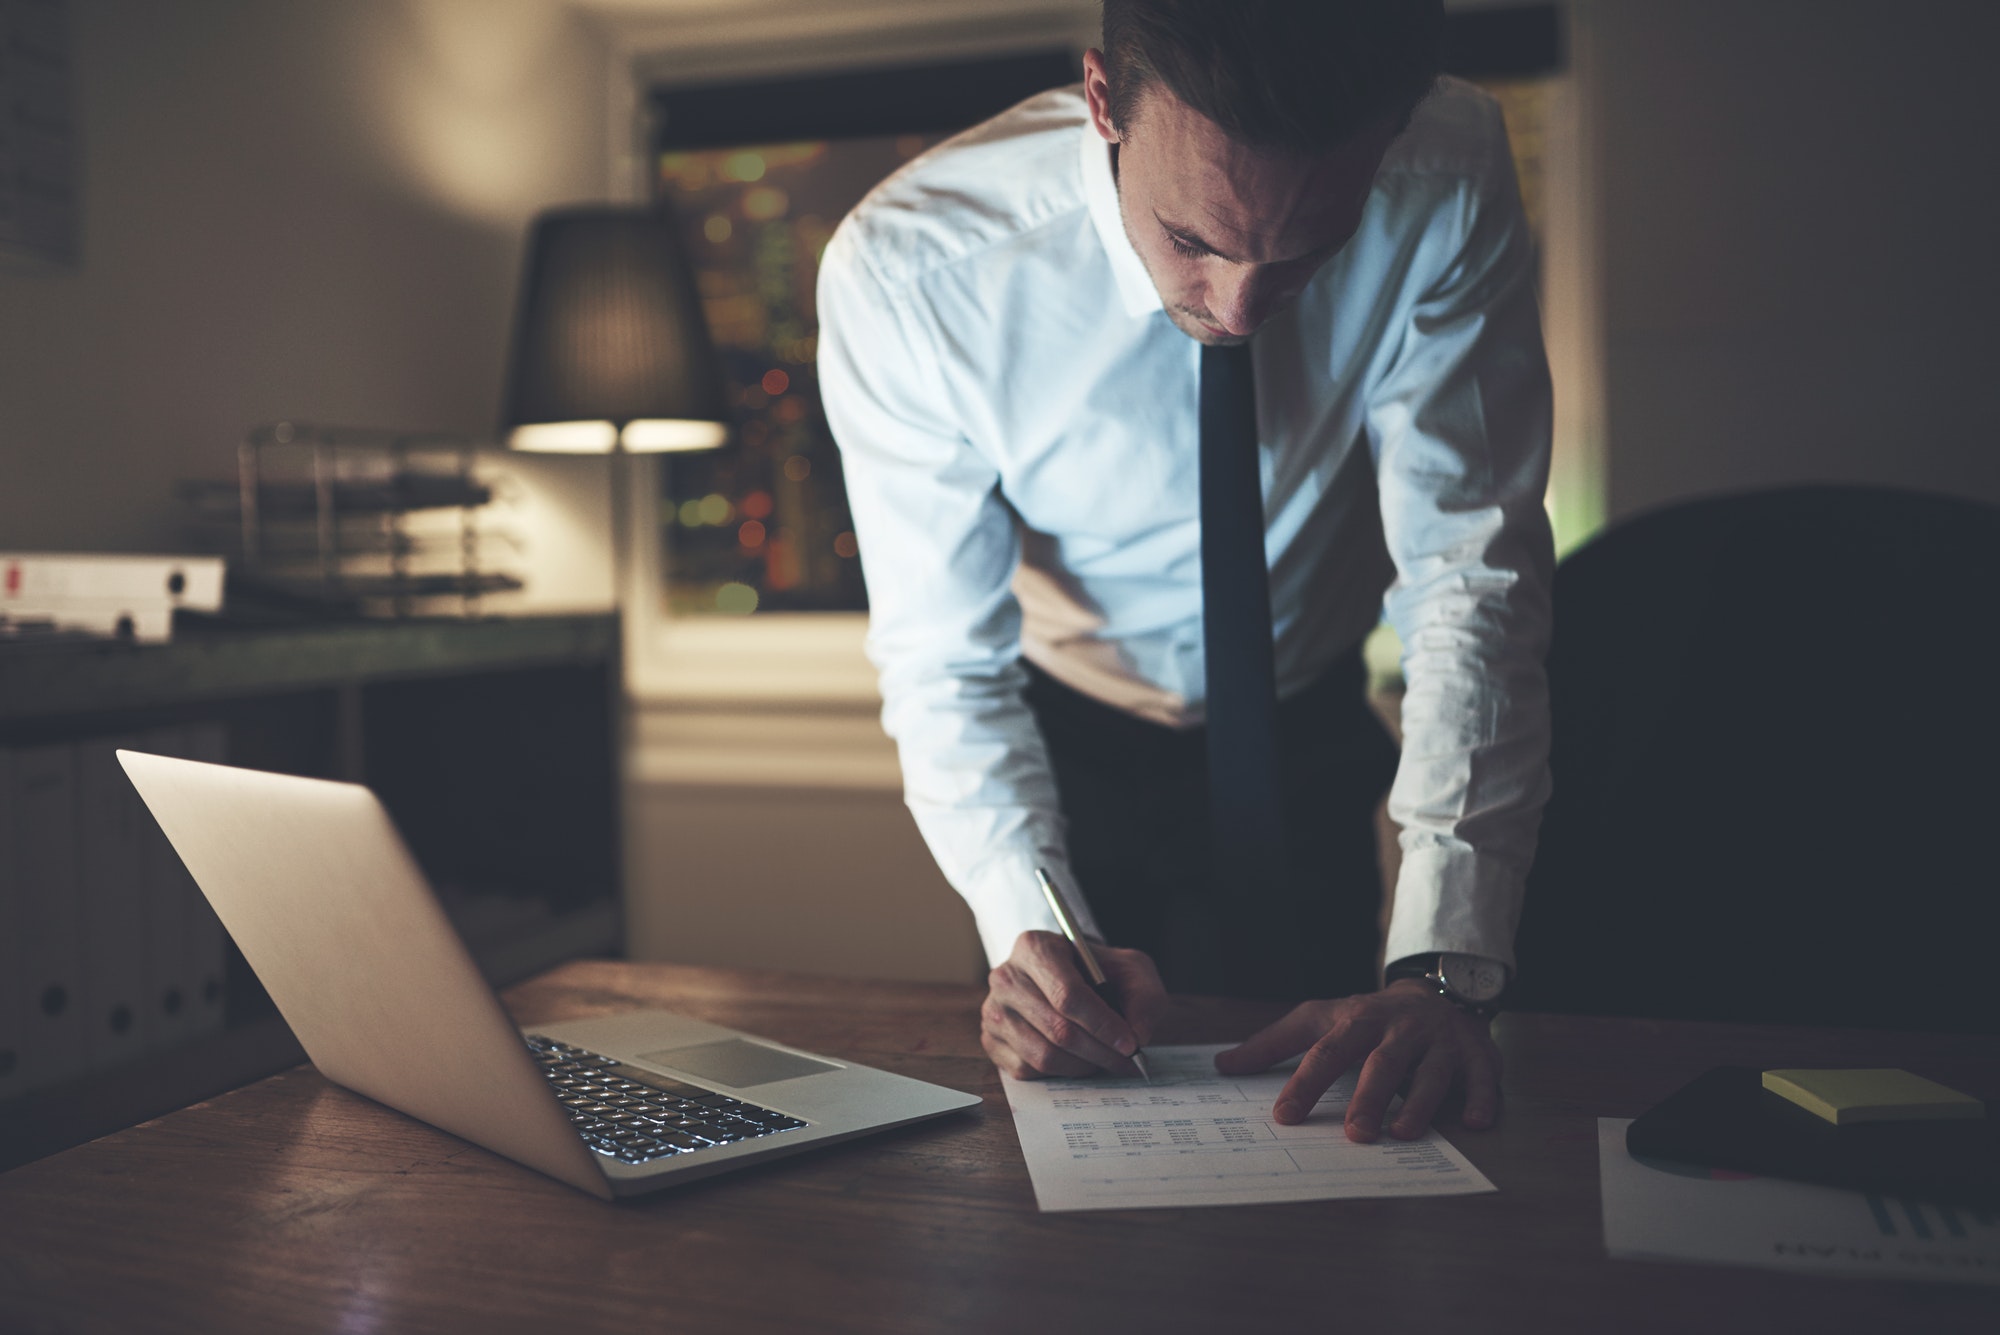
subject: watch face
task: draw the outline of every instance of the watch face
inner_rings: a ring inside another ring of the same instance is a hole
[[[1473,1004],[1491,1003],[1500,996],[1506,985],[1507,971],[1502,963],[1479,956],[1445,953],[1439,957],[1439,976],[1451,993]]]

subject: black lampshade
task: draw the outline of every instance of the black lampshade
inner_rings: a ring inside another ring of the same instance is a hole
[[[501,427],[519,449],[607,450],[623,429],[627,449],[692,449],[722,444],[728,415],[724,377],[703,317],[696,287],[675,220],[665,210],[581,206],[545,212],[532,224],[513,334]]]

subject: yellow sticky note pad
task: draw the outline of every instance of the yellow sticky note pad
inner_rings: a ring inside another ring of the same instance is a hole
[[[1763,1072],[1762,1087],[1837,1125],[1882,1121],[1977,1118],[1985,1116],[1982,1101],[1898,1068],[1846,1069],[1776,1069]]]

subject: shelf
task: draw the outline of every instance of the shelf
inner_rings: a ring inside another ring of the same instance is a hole
[[[107,642],[18,645],[0,650],[0,725],[65,715],[109,713],[373,681],[497,669],[603,662],[616,650],[616,618],[595,614],[547,617],[358,621],[277,629],[240,630],[203,628],[181,633],[168,645],[133,645]]]
[[[375,517],[437,509],[478,508],[493,500],[492,487],[461,475],[408,472],[380,479],[338,480],[329,486],[331,510],[341,518],[364,515]],[[315,523],[319,516],[320,493],[311,481],[299,482],[262,482],[257,489],[257,513],[264,520]],[[179,493],[206,519],[220,518],[240,522],[242,493],[238,480],[183,482]]]

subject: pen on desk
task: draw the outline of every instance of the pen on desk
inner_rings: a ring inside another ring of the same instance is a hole
[[[1038,867],[1035,873],[1041,889],[1063,933],[1076,951],[1094,990],[1109,1004],[1117,1008],[1111,993],[1112,989],[1088,942],[1079,929],[1064,897],[1045,870]],[[1142,1049],[1136,1049],[1130,1058],[1148,1084],[1152,1083],[1149,1068]]]

